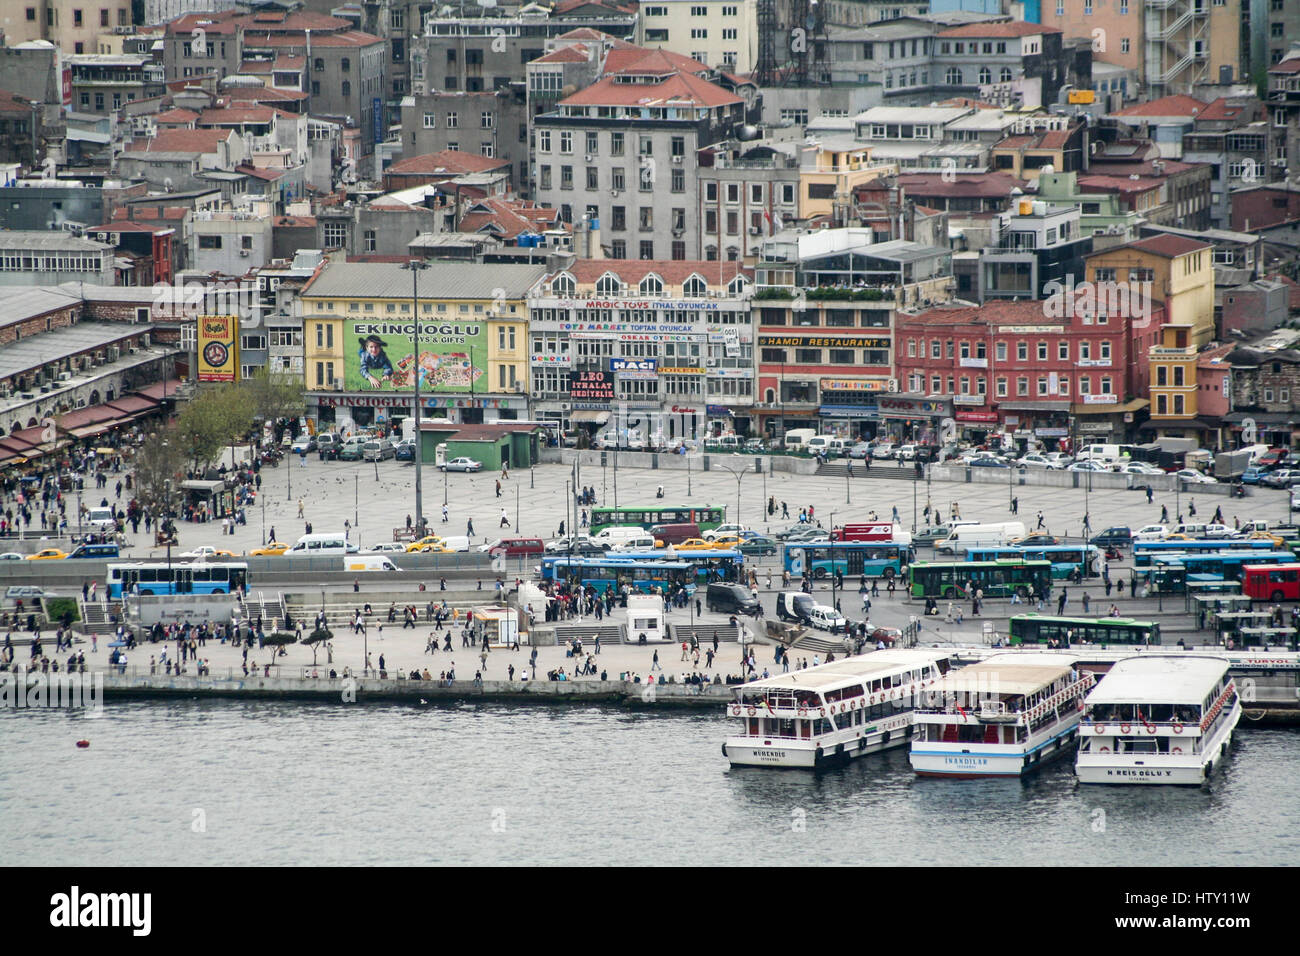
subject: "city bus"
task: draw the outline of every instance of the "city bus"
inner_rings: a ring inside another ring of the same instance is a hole
[[[915,557],[910,545],[886,542],[856,541],[785,544],[783,548],[783,569],[796,577],[808,575],[818,579],[826,578],[837,572],[846,576],[866,575],[891,579],[902,573],[902,569]]]
[[[1243,594],[1256,601],[1289,601],[1300,600],[1300,564],[1257,565],[1252,562],[1242,568],[1241,582]]]
[[[1078,544],[1074,545],[977,547],[966,549],[967,561],[994,561],[1002,559],[1047,560],[1052,564],[1052,575],[1055,580],[1069,578],[1075,571],[1085,577],[1096,577],[1101,574],[1102,558],[1100,549],[1093,545]]]
[[[596,506],[591,509],[589,534],[594,535],[607,527],[620,527],[639,526],[648,531],[656,525],[675,523],[695,523],[703,531],[715,529],[726,521],[726,507],[709,505],[696,506],[676,505],[634,505],[618,507]]]
[[[594,589],[599,595],[611,590],[618,593],[625,584],[633,591],[649,594],[658,590],[665,594],[679,586],[685,587],[689,593],[694,593],[697,567],[683,561],[640,561],[621,559],[545,556],[542,561],[541,575],[544,581],[564,582]]]
[[[1047,561],[1000,560],[980,562],[965,561],[949,562],[917,562],[909,565],[907,573],[908,590],[914,597],[923,598],[971,597],[967,592],[968,582],[973,582],[974,588],[983,590],[985,597],[1005,597],[1015,593],[1023,598],[1029,595],[1031,586],[1035,596],[1048,596],[1051,588],[1051,563]]]
[[[610,561],[630,561],[635,562],[654,561],[684,562],[696,568],[698,577],[702,580],[723,581],[740,581],[744,573],[745,555],[740,551],[718,549],[677,551],[669,549],[634,551],[610,551],[603,556]]]
[[[107,590],[110,598],[120,598],[127,594],[153,595],[230,593],[240,587],[248,587],[248,564],[243,562],[214,562],[208,561],[189,563],[161,561],[114,564],[107,565]]]
[[[1030,613],[1011,617],[1009,623],[1009,644],[1014,645],[1048,644],[1054,637],[1062,648],[1083,643],[1102,645],[1161,645],[1160,623],[1123,618],[1077,618],[1048,616]]]
[[[1268,552],[1275,548],[1273,541],[1261,539],[1206,539],[1202,540],[1139,541],[1133,542],[1134,561],[1135,567],[1148,567],[1153,556],[1181,553],[1193,554],[1210,552],[1233,551]]]
[[[1243,567],[1252,565],[1269,566],[1295,563],[1296,557],[1292,552],[1251,553],[1253,552],[1222,552],[1196,555],[1186,554],[1170,554],[1152,558],[1142,573],[1153,593],[1184,593],[1189,583],[1202,583],[1218,581],[1241,581]]]

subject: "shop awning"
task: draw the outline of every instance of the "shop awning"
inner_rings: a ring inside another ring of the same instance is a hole
[[[178,379],[173,378],[163,382],[137,389],[135,394],[140,395],[158,402],[164,399],[175,399],[182,382]]]
[[[67,430],[70,434],[79,439],[90,438],[98,436],[110,430],[120,424],[119,420],[114,419],[109,421]]]
[[[577,410],[570,413],[570,420],[573,422],[579,422],[599,424],[605,424],[609,419],[611,415],[611,411],[593,410]]]
[[[1139,427],[1139,431],[1154,431],[1158,429],[1185,429],[1197,431],[1204,431],[1215,430],[1223,426],[1219,419],[1191,419],[1169,420],[1157,420],[1153,419],[1142,423]]]
[[[159,402],[140,395],[126,395],[107,403],[104,407],[116,409],[118,414],[123,417],[136,415],[152,411],[159,407]]]
[[[1300,423],[1300,413],[1294,412],[1231,412],[1223,417],[1224,422],[1239,425],[1247,418],[1251,419],[1258,425],[1269,425],[1292,426]]]
[[[58,417],[58,425],[60,429],[71,432],[96,424],[118,418],[122,414],[119,410],[102,404],[81,408]]]
[[[1104,404],[1076,404],[1071,407],[1072,414],[1079,415],[1095,415],[1136,412],[1149,407],[1150,403],[1147,399],[1137,398],[1124,403]]]

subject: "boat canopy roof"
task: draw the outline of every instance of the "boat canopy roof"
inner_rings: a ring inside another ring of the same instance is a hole
[[[1075,660],[1073,656],[1063,658],[1059,655],[1032,653],[1013,653],[997,655],[949,674],[932,689],[939,693],[978,693],[1023,696],[1036,692],[1071,672]]]
[[[1223,678],[1230,665],[1227,659],[1213,656],[1195,655],[1145,655],[1121,659],[1108,672],[1087,698],[1087,704],[1130,703],[1180,703],[1199,704]]]
[[[859,683],[891,672],[930,665],[951,657],[951,652],[931,649],[889,649],[875,651],[745,684],[740,689],[746,692],[754,690],[799,689],[823,692]]]

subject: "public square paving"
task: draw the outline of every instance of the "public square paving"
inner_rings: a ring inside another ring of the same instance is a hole
[[[1156,521],[1164,504],[1172,517],[1192,499],[1203,521],[1221,504],[1227,520],[1263,517],[1277,523],[1289,515],[1287,492],[1255,488],[1245,501],[1217,495],[1157,493],[1149,506],[1143,492],[1048,488],[948,482],[915,482],[858,475],[850,479],[744,471],[739,481],[741,520],[750,527],[775,531],[792,522],[781,518],[781,502],[788,504],[792,518],[810,505],[821,524],[867,521],[872,511],[886,521],[897,507],[903,527],[926,526],[921,511],[928,500],[946,516],[956,505],[962,517],[988,521],[1010,520],[1009,494],[1019,498],[1019,519],[1033,530],[1039,510],[1050,533],[1078,537],[1086,507],[1094,529],[1120,524],[1135,527]],[[262,492],[245,525],[223,537],[220,523],[179,524],[182,551],[205,543],[242,553],[259,546],[273,527],[279,540],[293,543],[309,521],[317,533],[355,523],[362,546],[388,540],[414,510],[414,465],[400,462],[362,463],[322,462],[310,455],[304,468],[296,458],[262,470]],[[571,528],[565,484],[574,478],[572,467],[550,463],[528,471],[445,475],[430,465],[423,468],[425,511],[433,530],[462,535],[472,519],[477,544],[503,534],[554,537],[562,520]],[[367,650],[375,668],[382,653],[389,673],[428,669],[435,679],[455,661],[456,678],[504,679],[512,663],[517,675],[527,665],[531,649],[491,651],[484,666],[478,648],[462,648],[459,627],[453,632],[453,652],[425,653],[433,628],[422,621],[414,630],[386,622],[387,602],[375,605],[366,637],[336,628],[332,666],[323,650],[317,652],[316,672],[325,677],[330,669],[362,671]],[[665,488],[664,503],[726,504],[729,522],[737,514],[737,471],[752,459],[718,455],[709,471],[686,472],[643,469],[583,468],[577,484],[594,487],[599,503],[618,504],[654,504],[657,485]],[[604,646],[597,663],[612,679],[624,672],[650,675],[655,648]],[[870,615],[874,625],[903,626],[917,610],[899,595],[890,599],[882,588]],[[959,627],[931,618],[922,637],[927,640],[980,641],[980,621],[969,618]],[[210,641],[200,652],[216,674],[242,673],[244,651]],[[767,616],[774,615],[774,590],[780,590],[780,569],[770,557],[759,562],[759,581]],[[282,676],[311,674],[312,650],[295,644],[278,661]],[[663,675],[683,676],[694,670],[675,644],[658,646]],[[561,666],[570,675],[579,662],[566,657],[564,647],[539,649],[538,676]],[[725,642],[710,674],[739,674],[741,648]],[[163,646],[146,644],[128,655],[131,670],[145,670]],[[400,590],[377,574],[359,575],[361,604],[367,592]],[[839,595],[848,618],[863,617],[854,581],[848,595]],[[272,660],[271,649],[251,649],[247,660],[261,668]],[[107,666],[106,640],[100,637],[98,653],[87,652],[88,664]],[[150,547],[142,529],[131,555],[163,554]],[[692,619],[690,610],[675,610],[668,619],[688,631]],[[756,649],[759,670],[773,668],[771,647]],[[411,602],[421,607],[438,592],[411,592]],[[776,516],[765,514],[769,495],[777,500]],[[704,613],[698,620],[718,624],[726,617]],[[449,521],[440,521],[445,488]],[[773,569],[774,589],[767,588],[767,569]],[[511,527],[499,527],[503,506]],[[987,613],[1006,614],[1011,608],[993,608]],[[812,653],[795,654],[812,663]]]

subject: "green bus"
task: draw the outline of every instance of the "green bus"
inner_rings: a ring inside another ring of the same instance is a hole
[[[664,524],[696,523],[701,532],[714,529],[725,522],[726,507],[708,505],[696,506],[676,505],[634,505],[618,507],[597,506],[592,508],[589,533],[594,535],[606,527],[620,527],[639,526],[646,530]]]
[[[1084,618],[1058,617],[1030,613],[1010,617],[1009,644],[1014,645],[1030,645],[1047,644],[1054,638],[1061,647],[1076,646],[1083,643],[1098,645],[1158,645],[1162,644],[1159,623],[1118,617]]]
[[[985,597],[1007,597],[1015,593],[1026,599],[1030,594],[1046,597],[1050,592],[1052,562],[1044,560],[999,560],[995,561],[921,562],[908,565],[908,589],[915,598],[966,598],[972,596],[967,593],[968,582],[973,583],[974,588],[983,590]]]

